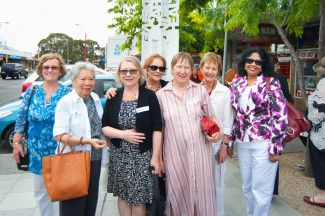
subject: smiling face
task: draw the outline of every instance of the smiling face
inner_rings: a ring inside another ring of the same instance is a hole
[[[45,82],[53,82],[58,81],[60,74],[60,65],[58,60],[56,59],[50,59],[52,60],[45,61],[42,66],[42,77],[43,77]]]
[[[164,74],[164,71],[162,71],[158,68],[164,68],[165,67],[163,61],[159,58],[154,58],[150,65],[149,66],[146,70],[148,78],[154,81],[159,82]],[[152,66],[156,66],[159,67],[155,70],[152,70],[151,68]]]
[[[78,93],[78,95],[85,99],[86,98],[89,96],[93,89],[95,85],[95,79],[94,74],[90,71],[86,69],[81,69],[78,76],[73,82],[73,86],[74,90]]]
[[[215,81],[218,74],[218,67],[217,63],[211,62],[207,62],[202,66],[201,70],[203,78],[206,82],[213,82]]]
[[[172,68],[172,72],[175,81],[182,85],[186,85],[189,83],[190,77],[192,73],[192,68],[190,62],[186,59],[179,59],[176,63]]]
[[[131,87],[137,85],[139,85],[139,83],[141,76],[140,72],[137,68],[132,62],[128,61],[124,61],[121,65],[118,74],[119,72],[119,78],[122,84],[126,87]]]
[[[256,52],[253,52],[246,60],[245,67],[246,73],[247,71],[247,76],[252,77],[257,77],[262,70],[261,59],[260,55]]]

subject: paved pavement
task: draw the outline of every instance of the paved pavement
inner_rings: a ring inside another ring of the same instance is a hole
[[[39,216],[40,214],[33,197],[33,176],[29,173],[21,172],[17,174],[12,174],[0,175],[0,216]],[[227,168],[225,196],[225,203],[226,215],[233,216],[239,216],[246,215],[245,204],[241,188],[240,172],[237,166],[231,162],[227,162]],[[105,202],[105,197],[104,188],[106,188],[104,179],[106,170],[102,169],[102,175],[100,185],[100,191],[97,211],[97,215],[102,215],[117,216],[118,212],[116,204],[116,199],[111,194],[107,194]],[[291,216],[297,216],[301,215],[299,212],[289,205],[279,197],[276,197],[272,202],[272,211],[271,215],[276,216],[290,215]]]

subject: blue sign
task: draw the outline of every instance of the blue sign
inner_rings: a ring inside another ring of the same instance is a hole
[[[115,44],[114,49],[114,55],[116,56],[117,55],[121,55],[121,51],[120,46],[119,44]]]
[[[21,56],[11,55],[7,56],[11,59],[16,59],[17,60],[21,59]]]

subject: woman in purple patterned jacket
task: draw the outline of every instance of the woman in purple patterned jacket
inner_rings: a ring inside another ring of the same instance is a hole
[[[231,102],[236,114],[232,132],[231,141],[236,141],[238,145],[238,156],[243,186],[243,190],[247,206],[247,214],[250,216],[268,216],[271,203],[275,177],[279,157],[283,150],[283,145],[285,141],[285,134],[287,126],[287,111],[284,97],[278,80],[270,77],[273,68],[269,61],[267,53],[262,48],[256,47],[251,47],[244,51],[239,60],[238,65],[238,74],[231,86]],[[269,89],[266,83],[270,84]]]

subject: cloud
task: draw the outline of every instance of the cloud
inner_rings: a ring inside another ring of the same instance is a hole
[[[34,53],[37,51],[37,45],[40,40],[47,37],[51,33],[64,33],[75,39],[84,39],[84,32],[87,32],[87,38],[97,41],[101,46],[105,46],[108,35],[114,35],[114,31],[107,29],[107,25],[112,17],[107,13],[108,5],[107,0],[30,0],[26,1],[18,0],[0,0],[0,5],[2,5],[2,9],[0,15],[0,22],[8,21],[10,24],[2,24],[0,30],[0,41],[6,41],[7,45],[19,50]],[[76,22],[84,27],[83,28],[76,26]]]

